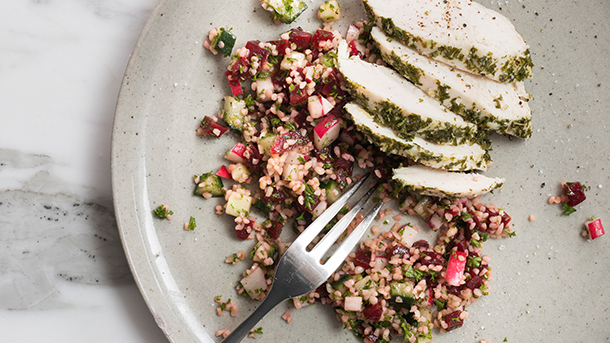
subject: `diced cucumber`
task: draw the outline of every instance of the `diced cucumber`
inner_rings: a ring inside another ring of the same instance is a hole
[[[275,140],[278,135],[276,134],[270,133],[260,139],[259,139],[258,143],[262,148],[265,155],[271,156],[271,148],[275,142]]]
[[[414,289],[414,284],[410,282],[394,282],[390,284],[391,290],[390,292],[391,298],[390,300],[391,304],[397,307],[410,309],[415,303],[415,296],[410,292]]]
[[[347,287],[343,284],[353,276],[349,274],[344,274],[336,281],[331,283],[332,288],[344,294],[348,291]]]
[[[218,176],[211,173],[213,172],[208,172],[200,176],[193,195],[201,196],[205,193],[210,193],[214,197],[219,197],[224,195],[223,184],[222,179]]]
[[[241,131],[243,126],[245,122],[245,117],[241,110],[246,109],[246,105],[245,101],[235,97],[231,96],[225,96],[224,101],[223,120],[233,129]]]
[[[307,6],[305,2],[301,0],[261,0],[262,7],[266,10],[274,14],[274,20],[278,20],[283,23],[292,23],[301,13],[307,9]]]
[[[326,190],[326,200],[329,205],[333,203],[341,196],[342,192],[339,183],[334,180],[330,180],[324,184],[322,188]]]
[[[246,182],[250,176],[250,172],[247,168],[245,164],[241,163],[237,163],[231,173],[231,175],[232,179],[240,183]]]
[[[250,207],[251,207],[252,197],[247,195],[242,194],[237,192],[233,192],[229,197],[228,202],[227,200],[226,208],[225,212],[230,215],[237,217],[241,215],[245,216],[249,215]]]
[[[341,17],[341,10],[339,5],[336,0],[326,0],[320,7],[318,13],[318,18],[325,22],[333,22],[339,20]]]
[[[218,34],[214,38],[211,44],[212,48],[217,51],[221,52],[225,57],[230,56],[236,40],[236,36],[234,35],[228,30],[223,27],[217,28]]]

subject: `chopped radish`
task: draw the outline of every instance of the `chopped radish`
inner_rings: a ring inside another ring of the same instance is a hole
[[[354,40],[358,39],[358,38],[360,34],[360,30],[354,24],[350,24],[346,33],[345,39],[348,43]]]
[[[268,287],[264,271],[257,265],[256,265],[249,275],[245,277],[240,281],[246,292],[252,299],[259,300],[263,298]]]
[[[597,218],[597,219],[589,221],[586,222],[585,225],[591,239],[595,239],[605,234],[605,231],[601,222],[601,218]]]
[[[315,126],[314,131],[314,144],[317,150],[319,151],[328,146],[333,142],[339,137],[341,127],[337,118],[333,115],[329,115],[321,121]]]
[[[419,232],[418,228],[413,226],[408,225],[404,225],[399,231],[399,233],[401,236],[401,242],[405,244],[408,247],[412,246],[413,243],[417,240],[417,236]]]
[[[455,286],[459,286],[462,280],[467,259],[467,254],[464,252],[456,251],[452,251],[449,259],[447,267],[446,280],[449,285]]]
[[[232,179],[231,175],[228,170],[226,166],[224,165],[222,165],[220,169],[216,174],[217,175],[223,178],[230,179]]]
[[[347,311],[354,311],[358,312],[362,311],[362,297],[357,297],[351,296],[353,297],[346,297],[344,301],[344,309]]]
[[[234,147],[229,150],[225,155],[225,158],[232,162],[237,163],[243,163],[244,161],[244,154],[246,150],[246,146],[245,145],[241,143],[237,143]]]
[[[312,118],[320,118],[324,116],[330,112],[335,106],[329,102],[326,98],[316,95],[312,95],[307,99],[308,103],[308,111]]]
[[[440,228],[442,224],[442,220],[441,216],[437,213],[434,213],[430,218],[428,224],[430,228],[434,231],[436,231]]]
[[[345,130],[344,130],[340,133],[339,140],[342,142],[346,143],[351,146],[354,145],[356,140],[354,134]]]
[[[242,88],[238,80],[234,80],[233,77],[232,73],[230,71],[226,71],[225,74],[229,83],[231,91],[233,96],[238,96],[242,94],[243,92]]]

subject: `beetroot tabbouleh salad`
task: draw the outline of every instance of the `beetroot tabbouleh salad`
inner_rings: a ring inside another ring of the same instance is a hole
[[[358,130],[344,110],[344,105],[354,100],[337,66],[337,47],[342,40],[347,41],[349,54],[371,63],[385,65],[369,35],[371,26],[360,21],[350,25],[345,37],[328,23],[312,33],[295,27],[271,42],[249,41],[233,53],[225,75],[233,94],[224,98],[224,108],[215,116],[206,116],[197,131],[198,135],[219,137],[232,132],[240,139],[225,156],[231,163],[218,171],[195,176],[196,194],[206,198],[223,196],[228,203],[216,206],[217,214],[225,213],[235,217],[235,235],[240,240],[255,241],[249,257],[252,263],[236,286],[238,293],[261,301],[269,290],[277,261],[290,244],[279,237],[285,228],[299,234],[358,178],[361,170],[370,170],[382,184],[377,191],[377,201],[398,202],[401,213],[421,218],[438,236],[434,244],[418,238],[418,226],[401,223],[402,214],[394,215],[389,208],[382,210],[379,221],[387,224],[391,218],[394,223],[389,231],[381,231],[379,226],[372,227],[373,237],[363,241],[340,268],[319,289],[292,301],[296,309],[318,302],[334,306],[339,321],[365,342],[390,342],[394,336],[403,336],[407,342],[426,342],[431,340],[434,327],[442,333],[461,327],[468,316],[466,307],[489,292],[492,275],[489,257],[482,253],[482,245],[489,238],[509,237],[513,235],[510,215],[495,205],[482,203],[479,197],[436,197],[421,195],[392,181],[393,169],[416,164],[412,159],[383,152]],[[241,251],[226,259],[226,263],[236,264],[248,257],[248,252]],[[231,315],[236,315],[237,305],[230,303]],[[216,334],[227,337],[229,330],[223,329]],[[288,311],[283,317],[288,323],[292,320]],[[222,179],[230,180],[231,186],[225,187]],[[218,28],[214,33],[230,31]],[[355,227],[361,215],[350,226]],[[347,207],[337,217],[347,212]]]

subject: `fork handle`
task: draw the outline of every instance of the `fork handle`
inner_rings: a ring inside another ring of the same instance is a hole
[[[244,321],[221,342],[224,343],[235,343],[240,342],[261,319],[272,309],[285,299],[275,296],[268,296],[273,294],[270,292],[257,309]]]

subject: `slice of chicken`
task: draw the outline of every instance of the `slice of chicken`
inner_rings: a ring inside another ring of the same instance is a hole
[[[396,135],[394,131],[375,122],[370,114],[362,107],[354,103],[348,103],[345,107],[346,112],[351,118],[359,131],[363,133],[371,143],[375,144],[381,150],[388,153],[403,156],[430,167],[458,171],[478,169],[486,171],[488,164],[491,164],[490,157],[487,151],[477,144],[463,144],[456,146],[448,144],[437,144],[429,142],[417,136],[409,140],[406,140]]]
[[[423,55],[386,35],[379,27],[372,27],[371,36],[379,47],[383,60],[425,92],[439,101],[447,108],[486,129],[523,138],[529,138],[531,134],[531,111],[527,102],[529,96],[525,90],[523,82],[507,83],[500,83],[485,77],[469,73]]]
[[[504,82],[520,81],[531,77],[533,64],[528,46],[509,20],[498,12],[491,10],[476,2],[468,0],[363,0],[364,7],[370,21],[384,30],[388,35],[423,54],[452,65],[457,68]]]
[[[425,195],[440,197],[466,197],[471,198],[485,194],[496,188],[501,187],[505,180],[504,178],[492,178],[476,173],[452,172],[431,168],[421,165],[413,165],[411,166],[394,169],[393,180],[397,181],[403,186],[415,192]]]

